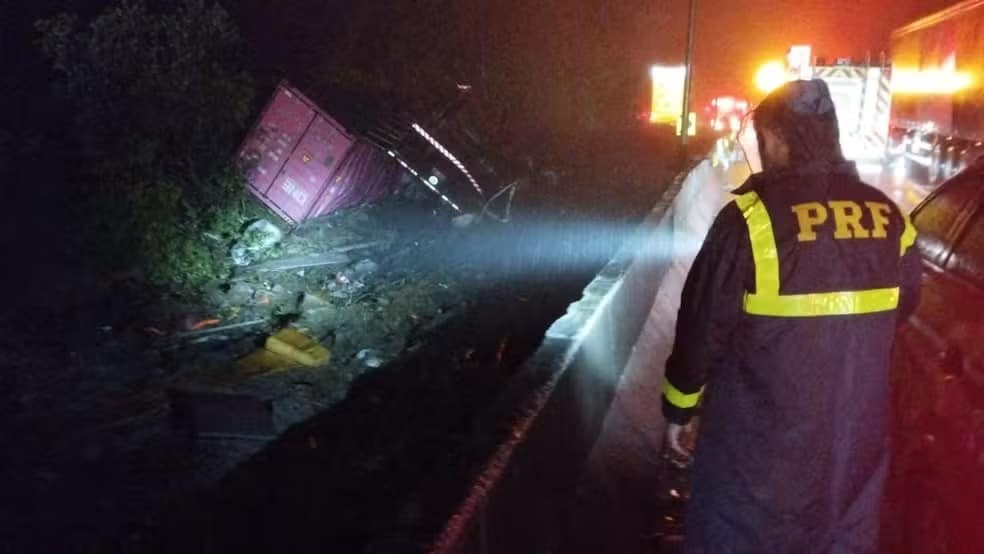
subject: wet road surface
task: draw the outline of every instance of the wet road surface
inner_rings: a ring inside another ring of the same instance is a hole
[[[886,167],[879,163],[858,163],[858,169],[862,180],[880,189],[904,211],[909,214],[933,189],[904,174],[892,167]]]

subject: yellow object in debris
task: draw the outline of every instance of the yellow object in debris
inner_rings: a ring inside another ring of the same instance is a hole
[[[246,376],[252,376],[263,375],[298,367],[301,364],[265,349],[261,348],[235,362],[235,375],[239,378]]]
[[[327,364],[330,358],[330,352],[312,338],[288,327],[267,338],[265,347],[237,360],[234,367],[238,376],[254,376],[272,373],[302,366],[312,367]]]
[[[267,338],[265,345],[266,349],[287,359],[309,367],[316,367],[328,363],[331,353],[314,339],[292,328],[285,328]]]

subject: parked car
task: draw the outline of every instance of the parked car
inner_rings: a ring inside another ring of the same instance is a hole
[[[916,244],[925,266],[921,303],[915,314],[898,332],[892,367],[894,425],[892,469],[889,476],[883,513],[882,552],[895,554],[916,553],[970,554],[984,552],[984,437],[984,164],[977,163],[942,184],[913,211],[912,219],[920,234]]]

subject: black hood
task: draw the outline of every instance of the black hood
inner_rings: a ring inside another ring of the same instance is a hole
[[[845,162],[839,143],[839,133],[836,111],[827,84],[819,79],[791,81],[767,96],[755,110],[755,125],[757,129],[769,128],[779,133],[789,147],[791,166],[826,164],[836,166]],[[760,152],[763,156],[763,164],[768,168],[761,132],[757,133]]]

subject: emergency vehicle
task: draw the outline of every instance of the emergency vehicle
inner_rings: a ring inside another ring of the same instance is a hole
[[[793,46],[786,57],[791,79],[821,79],[827,83],[837,112],[842,150],[847,159],[859,161],[879,161],[884,158],[888,147],[892,100],[891,81],[891,71],[883,55],[875,64],[870,60],[860,61],[849,58],[838,58],[829,63],[823,58],[812,58],[810,46]]]

